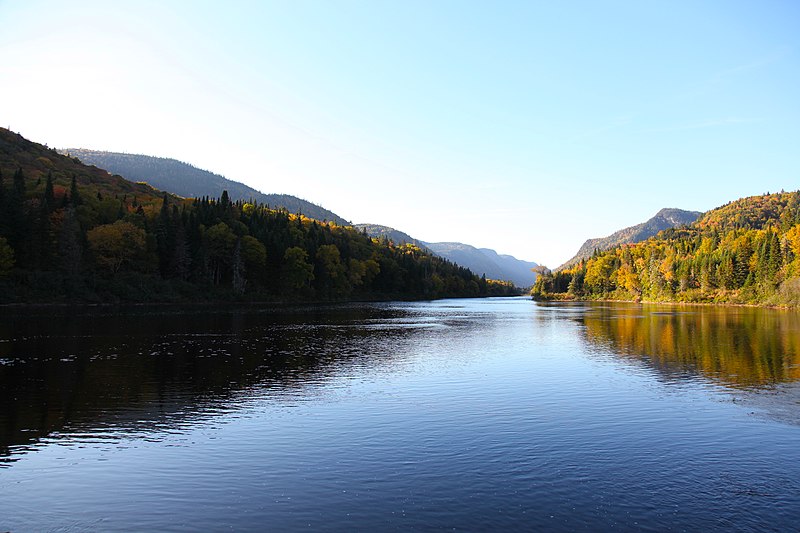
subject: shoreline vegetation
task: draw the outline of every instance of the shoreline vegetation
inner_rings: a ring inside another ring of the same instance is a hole
[[[800,308],[800,191],[783,192],[743,198],[706,213],[690,225],[665,230],[643,242],[619,245],[604,251],[597,250],[591,257],[556,271],[542,270],[531,291],[532,298],[542,300],[597,300],[662,303],[747,305],[767,307]]]
[[[796,310],[799,306],[795,305],[781,304],[737,303],[727,301],[723,302],[681,301],[672,301],[664,300],[660,301],[648,300],[637,300],[606,298],[576,298],[564,293],[559,294],[552,294],[544,296],[540,295],[529,295],[533,301],[540,302],[565,303],[623,303],[645,305],[683,306],[714,307],[731,307],[771,309],[780,310]]]
[[[0,304],[83,304],[227,302],[325,302],[517,295],[522,292],[509,282],[489,280],[411,244],[397,244],[388,239],[371,238],[362,231],[260,204],[255,201],[232,201],[225,190],[219,198],[186,199],[157,190],[144,183],[131,182],[0,128]]]

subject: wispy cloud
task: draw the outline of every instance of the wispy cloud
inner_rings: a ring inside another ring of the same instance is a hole
[[[741,73],[760,68],[780,61],[790,53],[792,49],[786,45],[778,48],[758,59],[728,68],[715,73],[710,80],[716,80],[737,75]]]
[[[733,83],[739,77],[781,61],[793,51],[791,47],[782,46],[759,58],[713,72],[693,85],[689,86],[674,96],[673,100],[679,102],[693,99],[717,90],[722,85]]]
[[[711,119],[663,127],[646,129],[641,131],[648,133],[676,132],[681,131],[695,130],[711,128],[715,128],[745,124],[757,123],[761,120],[751,119],[746,119],[734,117],[719,119]]]
[[[565,141],[570,143],[595,137],[610,131],[629,125],[632,121],[632,116],[622,116],[616,118],[607,124],[593,128],[588,129],[569,138]]]

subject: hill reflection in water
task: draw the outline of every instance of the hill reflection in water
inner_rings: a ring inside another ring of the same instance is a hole
[[[102,431],[104,427],[115,432],[144,433],[156,429],[174,429],[195,424],[199,419],[238,409],[251,397],[269,397],[289,403],[313,397],[313,390],[349,368],[389,366],[397,344],[433,325],[423,318],[383,306],[339,306],[257,310],[159,309],[150,314],[146,309],[118,314],[103,312],[60,313],[56,316],[6,316],[0,325],[0,467],[15,446],[17,452],[48,435],[66,431]]]
[[[621,356],[647,360],[667,374],[695,372],[725,385],[740,388],[749,388],[800,380],[800,313],[793,311],[737,307],[635,305],[621,304],[594,304],[576,318],[585,326],[586,339],[593,345],[603,347]]]

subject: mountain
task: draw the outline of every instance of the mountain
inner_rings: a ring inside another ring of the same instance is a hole
[[[589,239],[581,246],[576,255],[555,270],[561,270],[574,264],[582,259],[586,259],[592,256],[595,250],[604,251],[622,244],[641,242],[655,235],[661,230],[690,224],[699,218],[703,213],[672,208],[663,208],[654,216],[645,222],[618,231],[606,237]]]
[[[472,272],[412,245],[376,242],[358,230],[259,205],[231,201],[229,197],[188,199],[164,193],[144,183],[134,183],[0,128],[0,303],[149,302],[244,301],[256,302],[373,300],[492,296],[519,294],[512,285],[483,280]]]
[[[566,268],[539,276],[531,294],[538,298],[619,300],[749,304],[800,307],[800,190],[742,198],[706,213],[688,226],[669,228],[642,242],[619,245]]]
[[[484,248],[478,249],[499,266],[504,277],[499,279],[507,279],[513,282],[519,287],[529,287],[533,285],[537,276],[532,270],[535,267],[540,266],[536,263],[519,259],[507,254],[498,254],[495,250]]]
[[[536,274],[531,271],[538,263],[520,260],[510,255],[500,255],[494,250],[486,248],[479,248],[466,244],[455,242],[429,243],[422,243],[435,254],[467,268],[479,275],[484,275],[489,279],[512,281],[518,287],[530,287],[536,281]]]
[[[58,199],[68,195],[73,176],[79,189],[91,189],[91,195],[103,197],[114,196],[126,197],[130,201],[136,201],[138,205],[160,204],[164,193],[145,183],[135,183],[102,169],[82,164],[80,160],[61,154],[56,150],[31,141],[5,128],[0,128],[0,170],[6,181],[20,169],[26,178],[20,183],[44,189],[43,178],[50,174],[54,180],[54,196]]]
[[[385,237],[397,244],[402,244],[407,243],[412,244],[421,248],[426,248],[425,244],[403,232],[390,227],[376,224],[362,224],[353,225],[354,228],[360,231],[365,231],[370,237],[379,238]]]
[[[376,238],[386,237],[398,244],[409,243],[431,251],[431,252],[452,262],[467,268],[478,275],[484,275],[489,279],[510,281],[519,287],[529,287],[536,281],[536,274],[530,270],[538,264],[520,260],[508,255],[501,255],[492,249],[484,248],[480,249],[470,245],[454,242],[430,243],[418,240],[405,233],[390,227],[373,224],[358,224],[353,226]]]
[[[332,221],[339,225],[349,225],[348,221],[336,214],[320,206],[294,196],[282,194],[264,194],[244,184],[227,179],[220,175],[197,168],[189,164],[173,159],[134,154],[130,154],[71,148],[60,151],[64,154],[78,158],[84,163],[102,168],[136,182],[145,182],[157,188],[188,198],[219,197],[223,191],[227,190],[231,200],[253,200],[274,208],[284,208],[293,213],[299,213],[311,218],[322,221]]]

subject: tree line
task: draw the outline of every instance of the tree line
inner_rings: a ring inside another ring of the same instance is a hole
[[[742,199],[707,213],[691,225],[662,231],[655,237],[641,243],[621,245],[607,251],[594,253],[592,257],[565,269],[540,275],[531,293],[535,298],[584,299],[612,299],[640,301],[706,302],[800,306],[800,192],[782,192]]]
[[[398,245],[387,239],[374,239],[355,229],[322,222],[283,210],[271,209],[256,202],[231,201],[226,191],[217,199],[207,197],[188,200],[155,191],[142,196],[109,189],[109,184],[84,176],[68,176],[63,171],[31,172],[19,167],[7,185],[0,171],[0,302],[57,301],[191,301],[201,299],[280,300],[326,300],[459,297],[514,294],[513,286],[476,277],[472,272],[408,244]]]

